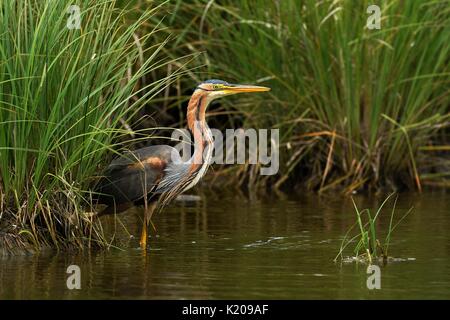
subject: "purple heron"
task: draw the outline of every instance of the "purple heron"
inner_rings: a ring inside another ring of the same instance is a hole
[[[180,157],[175,148],[167,145],[156,145],[142,148],[125,154],[113,160],[106,169],[95,189],[98,203],[109,206],[97,215],[100,215],[123,212],[131,206],[145,204],[143,224],[140,240],[141,248],[146,249],[148,224],[155,208],[164,206],[178,195],[196,185],[206,172],[212,158],[213,142],[211,132],[205,120],[206,109],[211,101],[220,97],[240,93],[269,91],[270,88],[258,86],[233,84],[220,80],[207,80],[197,86],[189,101],[187,109],[187,125],[194,138],[194,153],[188,161],[179,161]]]

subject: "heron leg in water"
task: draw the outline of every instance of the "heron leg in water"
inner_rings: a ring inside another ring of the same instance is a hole
[[[144,208],[144,218],[141,235],[140,241],[140,245],[142,249],[146,249],[147,245],[147,241],[148,237],[147,233],[148,229],[148,225],[151,220],[154,211],[156,207],[156,203],[152,203],[150,204]]]

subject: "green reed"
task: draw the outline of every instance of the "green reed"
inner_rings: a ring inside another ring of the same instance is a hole
[[[155,6],[142,11],[132,23],[124,23],[127,9],[117,9],[114,0],[87,0],[75,1],[80,8],[81,29],[71,29],[66,26],[71,16],[66,9],[75,2],[69,0],[47,1],[22,0],[14,1],[1,1],[0,13],[0,230],[12,237],[19,237],[37,247],[48,246],[63,247],[72,246],[81,247],[93,244],[105,245],[101,228],[85,212],[91,210],[89,190],[105,163],[120,146],[119,142],[131,138],[128,123],[137,112],[165,88],[181,71],[176,69],[155,81],[143,82],[144,76],[166,65],[169,60],[156,58],[158,52],[163,48],[165,41],[156,36],[158,29],[142,34],[139,29],[161,9]]]
[[[356,215],[356,221],[351,228],[347,231],[342,240],[339,252],[334,260],[335,262],[339,259],[344,260],[344,250],[350,245],[354,243],[353,252],[354,257],[359,261],[366,261],[370,263],[377,260],[382,260],[383,262],[387,262],[389,257],[388,254],[392,233],[403,220],[405,218],[410,214],[413,208],[410,208],[394,225],[394,218],[398,196],[395,199],[391,211],[389,223],[384,240],[381,240],[380,219],[380,215],[384,206],[394,194],[390,194],[382,203],[373,216],[370,209],[359,210],[352,197],[352,201]],[[353,229],[357,227],[358,232],[354,235],[352,235]]]
[[[237,2],[229,0],[218,1],[196,0],[187,2],[174,0],[164,13],[165,17],[161,25],[177,39],[164,49],[164,55],[177,55],[184,53],[205,52],[196,59],[197,66],[204,66],[201,73],[190,74],[191,78],[198,80],[208,77],[215,77],[231,81],[257,83],[271,87],[271,99],[264,96],[239,97],[239,101],[227,99],[216,111],[228,114],[227,122],[218,123],[224,127],[237,126],[260,128],[280,128],[281,140],[281,169],[277,177],[261,177],[255,182],[265,186],[268,182],[275,187],[300,185],[322,191],[338,188],[349,194],[354,190],[387,186],[392,188],[405,186],[421,190],[424,183],[448,183],[448,134],[450,95],[448,88],[450,80],[450,4],[449,0],[431,1],[336,1],[294,0],[278,1],[246,0]],[[370,15],[366,10],[372,3],[381,7],[381,29],[369,30],[366,25]],[[228,179],[233,183],[245,176],[249,177],[256,166],[234,167],[235,180]],[[136,1],[137,6],[146,7],[142,2]]]

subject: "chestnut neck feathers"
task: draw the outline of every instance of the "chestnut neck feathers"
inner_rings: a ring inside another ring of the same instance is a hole
[[[208,92],[203,90],[197,89],[193,94],[189,102],[187,110],[187,121],[188,127],[194,137],[194,144],[195,148],[194,155],[192,159],[194,164],[201,165],[205,161],[210,159],[203,159],[203,152],[206,146],[212,145],[212,139],[211,132],[206,122],[205,117],[206,109],[211,99],[208,96]]]

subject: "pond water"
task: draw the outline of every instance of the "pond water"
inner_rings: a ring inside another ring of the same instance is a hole
[[[393,233],[388,254],[400,260],[381,267],[381,289],[368,290],[367,285],[367,266],[360,263],[334,263],[343,235],[356,220],[350,197],[341,196],[295,195],[271,197],[253,200],[234,194],[202,194],[202,200],[186,207],[177,203],[152,219],[157,230],[151,232],[150,249],[146,253],[139,249],[138,242],[142,210],[134,208],[120,216],[120,221],[110,217],[101,218],[108,232],[114,232],[120,248],[107,251],[77,254],[59,253],[46,253],[30,256],[0,257],[0,299],[102,299],[106,298],[127,299],[384,299],[422,298],[427,299],[450,299],[450,197],[443,190],[420,194],[399,194],[395,218],[400,218],[411,206],[415,208]],[[81,272],[81,290],[69,290],[66,285],[68,265],[79,265]],[[385,197],[354,195],[359,208],[377,208]],[[385,210],[378,225],[383,236],[389,222],[390,211]],[[392,209],[392,201],[386,207]],[[350,249],[345,255],[353,254]],[[130,238],[128,232],[136,237]]]

